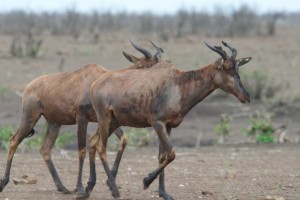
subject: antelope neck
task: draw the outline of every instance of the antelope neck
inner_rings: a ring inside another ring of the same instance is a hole
[[[177,80],[177,85],[179,86],[181,93],[181,102],[184,114],[185,113],[186,113],[191,109],[197,104],[214,91],[217,87],[214,83],[213,79],[215,67],[214,64],[211,64],[207,66],[198,70],[187,71],[185,72],[180,72],[179,76]]]

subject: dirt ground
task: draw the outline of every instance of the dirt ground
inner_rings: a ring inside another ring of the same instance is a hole
[[[29,82],[38,76],[62,71],[75,70],[89,63],[98,63],[110,69],[121,69],[131,64],[123,58],[122,51],[140,56],[130,45],[129,38],[133,39],[136,43],[154,52],[148,40],[153,40],[166,50],[162,58],[171,60],[181,69],[197,69],[216,60],[218,56],[205,47],[203,40],[214,45],[221,44],[222,39],[238,49],[238,57],[252,56],[253,60],[240,70],[248,72],[263,68],[277,83],[290,86],[280,91],[277,98],[282,101],[277,108],[273,119],[275,128],[287,124],[287,137],[292,142],[285,144],[259,145],[247,143],[247,139],[240,130],[249,126],[248,116],[257,110],[265,112],[272,112],[261,102],[253,101],[249,104],[242,105],[233,97],[213,95],[196,106],[185,118],[182,124],[172,131],[171,138],[177,153],[176,159],[166,168],[166,189],[176,199],[184,200],[191,199],[257,200],[266,198],[278,200],[282,197],[286,200],[295,200],[300,199],[300,170],[299,151],[300,131],[299,127],[300,111],[299,80],[300,47],[300,30],[291,28],[279,30],[276,36],[272,37],[259,36],[247,38],[213,38],[197,36],[172,39],[167,43],[160,41],[157,35],[135,36],[129,33],[102,35],[98,44],[91,43],[89,37],[83,37],[77,40],[68,36],[54,37],[45,34],[41,57],[34,59],[22,59],[12,58],[9,53],[12,36],[0,36],[0,75],[0,126],[10,125],[17,126],[21,113],[21,98],[16,95],[16,91],[22,91]],[[24,152],[18,150],[13,162],[11,176],[11,181],[0,195],[0,200],[51,199],[74,199],[76,195],[64,195],[57,192],[47,168],[38,151]],[[157,193],[158,184],[156,180],[148,190],[143,190],[142,179],[157,166],[157,150],[155,145],[150,147],[138,148],[126,148],[117,179],[117,183],[120,187],[121,199],[159,199]],[[67,156],[57,150],[53,154],[54,161],[63,181],[68,188],[74,188],[77,174],[77,151],[67,150]],[[229,114],[234,117],[232,121],[232,131],[225,141],[225,145],[214,145],[217,137],[214,131],[215,125],[219,122],[221,113]],[[90,199],[112,199],[109,191],[105,184],[106,177],[99,159],[97,164],[98,182]],[[14,185],[12,180],[27,173],[33,173],[37,178],[38,182],[34,185]],[[6,151],[0,149],[0,177],[4,174],[6,159]],[[83,179],[85,184],[88,177],[88,159],[86,159]],[[71,131],[76,133],[76,126],[64,126],[61,131]],[[89,136],[96,128],[95,123],[88,126]],[[113,160],[114,155],[113,151],[109,155],[109,160]],[[43,125],[45,120],[41,119],[37,125]],[[213,194],[204,196],[203,191]],[[71,147],[76,149],[76,140]],[[63,59],[63,66],[59,65]]]
[[[186,200],[194,199],[221,200],[255,200],[279,197],[286,200],[295,200],[300,199],[300,184],[299,157],[300,145],[248,145],[238,145],[205,147],[190,149],[192,148],[176,148],[177,155],[175,160],[166,168],[166,189],[175,199]],[[37,178],[37,184],[25,185],[16,185],[11,181],[0,195],[0,199],[11,200],[41,200],[54,200],[52,199],[70,200],[75,198],[75,194],[65,195],[57,192],[49,172],[41,157],[37,152],[32,153],[18,153],[15,158],[12,170],[11,178],[18,178],[25,174],[34,174]],[[132,148],[126,150],[120,168],[117,178],[117,184],[119,188],[121,196],[119,199],[147,199],[151,200],[158,199],[158,182],[156,179],[153,183],[147,190],[143,190],[142,179],[157,166],[157,148]],[[75,185],[77,174],[77,161],[76,157],[77,153],[73,151],[69,151],[61,155],[58,151],[53,153],[55,163],[63,181],[67,187],[72,189]],[[97,161],[97,183],[89,199],[91,200],[100,199],[113,199],[108,188],[105,183],[106,177],[99,158]],[[88,162],[85,162],[83,179],[85,184],[88,178]],[[0,166],[2,170],[5,165],[5,154],[1,153]],[[115,153],[110,153],[108,158],[111,162],[115,158]]]

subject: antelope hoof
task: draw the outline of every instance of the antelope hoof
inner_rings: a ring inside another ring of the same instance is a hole
[[[74,193],[79,194],[77,195],[81,194],[85,194],[85,190],[81,185],[80,187],[76,187],[74,191]]]
[[[8,183],[9,181],[6,179],[0,179],[0,192],[2,192],[5,187]]]
[[[117,189],[113,191],[112,192],[112,196],[115,198],[121,197],[120,196],[118,189]]]
[[[107,183],[108,186],[111,191],[113,197],[115,198],[120,197],[120,196],[117,186],[115,182],[115,181],[114,177],[110,182],[109,178],[106,183]]]
[[[78,193],[76,197],[76,199],[83,200],[89,198],[90,194],[92,191],[96,183],[97,182],[93,180],[89,180],[85,189],[85,192],[83,193]]]
[[[109,184],[110,189],[113,197],[115,198],[120,197],[120,195],[116,185],[115,184],[113,185],[114,184]]]
[[[153,181],[150,177],[145,177],[143,180],[144,189],[148,189],[148,188]]]
[[[58,191],[63,193],[64,194],[72,194],[72,192],[68,190],[65,186],[62,186],[57,189]]]
[[[161,197],[165,200],[174,200],[173,197],[170,196],[167,192],[163,191],[164,192],[160,192],[159,195]]]
[[[84,200],[89,198],[90,194],[88,193],[80,193],[79,195],[79,192],[76,196],[76,200]]]

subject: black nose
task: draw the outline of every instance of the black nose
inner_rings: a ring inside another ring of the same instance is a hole
[[[247,96],[247,102],[250,103],[251,101],[250,95],[248,98]]]
[[[251,100],[251,99],[249,94],[246,90],[245,92],[246,100],[249,104]]]

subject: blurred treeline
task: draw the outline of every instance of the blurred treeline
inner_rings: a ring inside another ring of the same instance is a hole
[[[139,14],[123,12],[115,13],[108,11],[103,12],[95,10],[88,13],[77,12],[76,8],[70,8],[63,12],[45,12],[37,13],[18,10],[2,13],[0,13],[0,34],[27,34],[31,33],[40,34],[46,31],[54,36],[59,35],[71,35],[76,38],[80,37],[83,33],[90,33],[97,39],[103,32],[120,31],[127,31],[139,34],[157,34],[162,40],[167,41],[171,37],[181,37],[187,35],[202,35],[216,37],[239,37],[261,35],[272,35],[276,34],[276,28],[278,25],[289,26],[300,26],[300,12],[296,13],[272,13],[258,14],[250,7],[245,5],[230,12],[222,10],[221,8],[216,8],[214,12],[209,13],[204,11],[180,10],[172,15],[157,15],[148,12]]]

